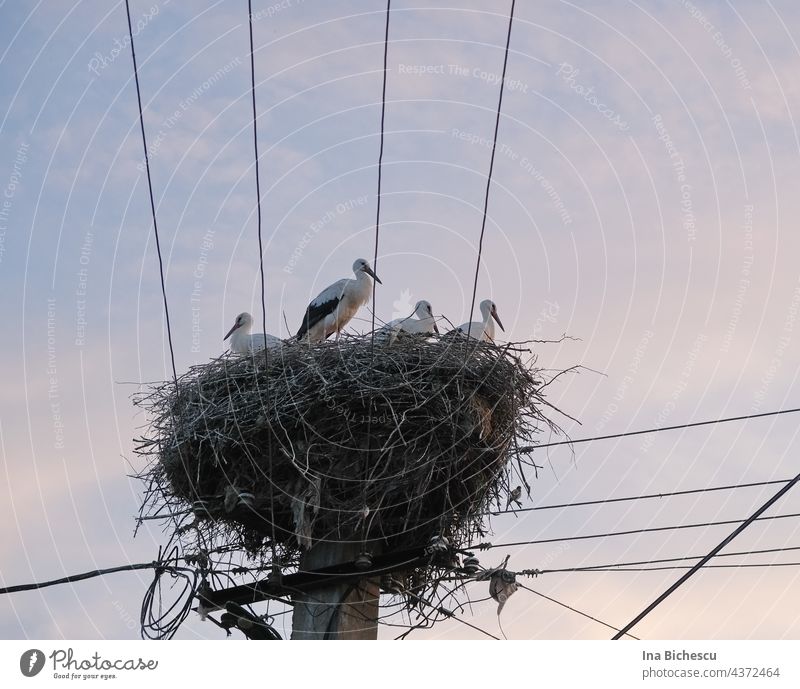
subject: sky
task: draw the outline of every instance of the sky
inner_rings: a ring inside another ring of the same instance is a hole
[[[508,341],[572,339],[534,345],[537,366],[553,371],[583,365],[549,387],[549,400],[576,420],[555,416],[570,437],[579,438],[797,407],[800,366],[798,193],[799,9],[795,2],[705,0],[516,3],[477,295],[495,300]],[[166,538],[154,523],[132,537],[143,486],[130,476],[143,467],[132,447],[148,422],[130,400],[143,384],[172,376],[123,3],[44,1],[0,4],[0,263],[3,383],[0,387],[0,582],[7,586],[153,558]],[[385,4],[374,0],[253,2],[268,332],[285,337],[296,330],[309,299],[374,249]],[[240,311],[261,312],[246,3],[135,1],[131,5],[177,372],[222,353],[222,337]],[[507,25],[508,3],[395,1],[391,12],[376,315],[383,321],[409,313],[416,299],[429,299],[437,316],[459,323],[468,320]],[[789,415],[535,451],[540,469],[525,507],[787,479],[798,473],[797,418]],[[703,569],[633,630],[645,639],[798,639],[797,566]],[[777,488],[769,486],[506,515],[493,519],[492,543],[508,543],[746,518]],[[150,574],[133,572],[0,598],[0,638],[138,638],[139,608]],[[487,567],[510,555],[510,569],[555,569],[705,554],[729,532],[730,525],[501,548],[480,555]],[[681,575],[682,570],[546,574],[524,583],[537,591],[619,628]],[[498,616],[491,600],[463,610],[464,619],[510,638],[604,639],[610,629],[522,589]],[[727,551],[800,547],[800,521],[791,517],[753,523]],[[412,635],[422,639],[479,638],[481,633],[451,620]],[[221,630],[191,615],[178,638],[221,638]],[[797,562],[788,551],[720,560],[719,564]],[[797,489],[772,506],[766,516],[800,513]],[[353,330],[365,331],[370,312],[363,308]],[[472,598],[485,598],[485,584],[475,583]]]

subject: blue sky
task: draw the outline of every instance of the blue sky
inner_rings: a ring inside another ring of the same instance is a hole
[[[552,400],[583,424],[562,421],[573,438],[798,405],[798,203],[799,11],[793,2],[553,2],[517,5],[478,295],[495,299],[510,340],[579,338],[534,348],[540,366],[555,369],[581,363],[591,369],[552,386]],[[0,449],[7,477],[1,496],[0,580],[10,584],[153,558],[162,537],[156,528],[132,539],[141,486],[127,477],[137,465],[132,440],[146,421],[129,401],[139,383],[168,378],[170,370],[142,155],[124,4],[0,3],[0,187],[0,312],[8,325],[2,343],[5,381],[0,391]],[[284,336],[298,327],[307,300],[373,250],[384,10],[383,2],[254,2],[265,251],[267,331]],[[260,312],[245,3],[147,1],[132,4],[144,102],[178,371],[223,351],[222,337],[239,311]],[[506,3],[394,3],[391,17],[377,317],[403,316],[420,297],[453,322],[467,321],[506,26]],[[531,505],[785,478],[797,473],[796,421],[789,416],[713,428],[589,444],[544,454]],[[643,638],[799,638],[800,625],[789,602],[798,582],[796,568],[704,571],[636,629]],[[132,638],[147,575],[122,574],[89,583],[0,599],[0,637]],[[746,517],[771,489],[746,490],[497,519],[495,542]],[[558,567],[704,553],[726,532],[709,529],[513,549],[513,568]],[[549,575],[533,582],[539,590],[619,626],[678,576],[674,572]],[[510,637],[606,638],[608,630],[522,591],[504,609],[503,627]],[[733,550],[800,545],[796,519],[753,525]],[[468,628],[445,622],[420,636],[470,638]],[[191,618],[180,635],[217,638],[217,630]],[[480,604],[473,620],[496,632],[493,607]],[[771,513],[797,513],[800,498],[790,493]]]

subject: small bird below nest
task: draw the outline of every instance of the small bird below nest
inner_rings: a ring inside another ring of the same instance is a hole
[[[383,551],[425,546],[434,533],[458,549],[486,530],[484,516],[492,501],[509,486],[511,448],[534,444],[540,430],[558,430],[541,412],[545,405],[537,370],[524,366],[513,347],[458,338],[448,340],[408,336],[387,344],[364,337],[343,337],[337,342],[285,344],[278,352],[250,357],[223,357],[189,369],[176,383],[157,384],[135,401],[148,412],[151,426],[136,451],[152,460],[147,477],[154,486],[150,510],[163,503],[193,509],[200,528],[247,536],[255,551],[259,542],[281,547],[285,561],[323,539],[379,542]]]

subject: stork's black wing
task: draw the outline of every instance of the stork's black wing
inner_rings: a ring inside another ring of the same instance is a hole
[[[338,297],[317,305],[312,303],[308,307],[300,327],[296,336],[298,340],[303,338],[312,327],[321,321],[334,311],[340,300]]]
[[[325,289],[309,304],[301,325],[296,336],[298,340],[303,338],[312,327],[334,312],[342,297],[344,289],[348,281],[347,279],[341,279],[331,285]]]

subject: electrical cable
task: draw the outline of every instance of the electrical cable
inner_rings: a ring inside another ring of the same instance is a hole
[[[160,279],[170,355],[174,382],[177,395],[178,389],[177,374],[171,330],[170,318],[166,291],[164,270],[157,221],[148,150],[143,117],[143,111],[136,55],[135,51],[129,0],[125,0],[130,42],[134,71],[140,127],[145,159],[146,173],[155,240],[159,266]]]
[[[800,472],[789,483],[784,486],[766,501],[751,515],[696,564],[650,604],[620,631],[612,640],[617,640],[642,620],[677,589],[698,571],[722,549],[751,524],[761,518],[760,515],[787,493],[800,479]]]
[[[633,496],[592,500],[569,503],[547,505],[525,508],[490,511],[485,512],[486,515],[497,516],[504,514],[520,513],[562,508],[597,505],[648,499],[678,496],[737,489],[773,485],[787,483],[792,479],[775,480],[726,485],[695,489],[691,489],[660,493],[647,494],[639,496]]]

